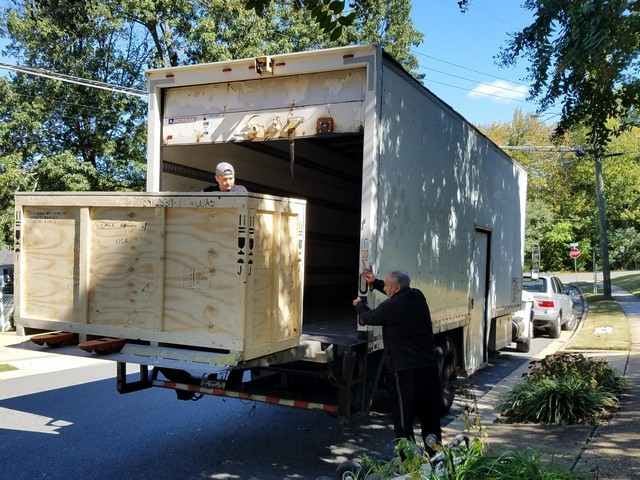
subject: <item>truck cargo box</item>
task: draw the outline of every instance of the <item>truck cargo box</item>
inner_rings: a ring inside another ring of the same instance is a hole
[[[21,325],[28,327],[114,337],[174,347],[180,345],[229,351],[238,360],[247,360],[283,350],[298,344],[301,331],[304,278],[305,201],[266,195],[226,193],[92,193],[72,194],[30,193],[16,195],[17,237],[20,252],[17,303]]]

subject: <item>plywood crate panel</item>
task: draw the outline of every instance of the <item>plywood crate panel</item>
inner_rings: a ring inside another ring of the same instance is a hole
[[[301,331],[304,269],[305,219],[306,205],[304,201],[256,194],[203,194],[93,193],[75,194],[16,194],[17,236],[19,251],[17,293],[17,320],[24,326],[173,344],[222,349],[238,353],[240,359],[251,359],[297,345]]]

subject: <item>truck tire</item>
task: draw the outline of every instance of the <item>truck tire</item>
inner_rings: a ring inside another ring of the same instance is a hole
[[[440,352],[438,363],[442,392],[442,416],[446,415],[450,410],[455,397],[455,385],[457,358],[455,345],[450,338],[445,338],[444,342],[435,350]]]
[[[560,312],[558,316],[555,320],[553,324],[549,329],[549,333],[551,338],[555,339],[560,338],[562,321],[562,312]]]
[[[529,353],[530,349],[530,339],[525,339],[527,340],[520,341],[516,343],[516,351],[522,353]]]

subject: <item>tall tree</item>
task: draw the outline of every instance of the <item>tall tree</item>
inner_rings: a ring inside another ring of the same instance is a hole
[[[9,43],[4,52],[21,64],[48,69],[76,76],[130,87],[143,88],[145,68],[214,61],[366,42],[380,42],[410,70],[418,64],[410,49],[423,40],[410,19],[410,0],[356,0],[349,3],[324,0],[118,0],[14,0],[0,15],[0,35]],[[144,183],[146,105],[141,99],[18,74],[0,82],[0,120],[0,163],[7,162],[6,174],[0,171],[0,196],[11,191],[10,185],[18,179],[30,182],[15,184],[15,188],[90,190],[140,189]],[[10,219],[11,199],[0,200],[0,217]],[[10,242],[10,229],[0,226],[5,243]]]
[[[558,147],[551,151],[511,151],[511,155],[528,168],[529,176],[525,248],[527,265],[533,245],[540,244],[542,268],[549,270],[560,270],[574,267],[567,255],[569,243],[578,242],[583,253],[578,262],[579,269],[591,265],[592,254],[598,242],[598,219],[593,191],[594,164],[590,158],[577,156],[571,152],[561,153],[560,148],[585,144],[588,132],[586,128],[580,127],[567,132],[563,136],[553,138],[554,126],[543,123],[535,115],[526,115],[516,111],[511,122],[496,123],[483,127],[483,131],[500,145],[551,145],[553,139]],[[637,244],[631,239],[640,229],[640,128],[633,128],[612,139],[605,155],[617,154],[606,158],[603,164],[607,201],[607,213],[612,233],[612,265],[619,268],[632,264],[634,259],[629,246]]]
[[[600,236],[600,253],[603,271],[605,296],[611,295],[605,190],[603,174],[603,161],[608,143],[631,125],[629,120],[635,118],[640,100],[640,0],[593,0],[587,1],[553,0],[526,0],[523,6],[533,12],[533,22],[512,37],[499,56],[503,65],[511,65],[522,57],[530,59],[529,71],[532,81],[530,96],[538,99],[542,111],[559,103],[562,107],[562,115],[557,126],[557,133],[561,134],[580,125],[587,126],[588,154],[593,158],[595,169],[595,186],[599,216]],[[620,120],[612,123],[612,118]]]
[[[25,165],[30,167],[64,151],[88,164],[108,186],[116,183],[133,187],[142,185],[144,157],[144,119],[147,107],[141,99],[25,75],[17,75],[10,86],[18,99],[16,109],[27,108],[34,112],[40,134],[30,137],[29,151],[22,150]],[[7,12],[3,26],[11,40],[5,53],[32,67],[40,67],[80,77],[139,88],[144,84],[142,76],[152,52],[131,26],[114,17],[102,2],[71,0],[65,2],[47,1],[25,3]]]

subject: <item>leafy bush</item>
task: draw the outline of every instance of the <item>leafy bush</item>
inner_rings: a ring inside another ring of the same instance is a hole
[[[547,377],[536,380],[528,380],[517,385],[507,396],[505,400],[499,407],[502,415],[515,422],[530,422],[548,424],[569,424],[588,423],[595,419],[607,408],[612,408],[616,406],[616,397],[612,394],[596,387],[590,382],[574,376],[561,376],[559,377]]]
[[[550,424],[566,424],[595,423],[604,413],[617,407],[617,397],[625,386],[624,380],[602,360],[588,358],[580,354],[567,354],[563,353],[549,356],[538,362],[533,362],[523,381],[517,385],[505,396],[498,409],[507,420],[517,422],[528,422]]]
[[[497,457],[485,456],[477,458],[472,462],[464,465],[464,470],[458,470],[458,475],[454,477],[448,477],[447,480],[515,480],[575,480],[581,477],[567,470],[556,468],[544,464],[536,453],[532,451],[524,452],[509,452]]]
[[[378,462],[369,458],[363,459],[361,472],[357,476],[358,480],[384,480],[398,478],[417,480],[577,480],[581,477],[566,470],[559,469],[544,464],[534,451],[518,452],[508,452],[498,456],[487,455],[484,445],[480,439],[475,439],[467,445],[463,443],[453,448],[443,447],[438,456],[440,461],[430,464],[429,459],[413,444],[401,439],[396,446],[396,453],[403,456],[404,460],[400,460],[399,456],[387,462]]]

